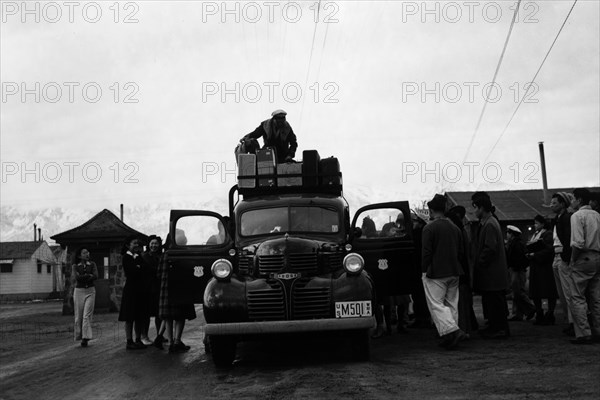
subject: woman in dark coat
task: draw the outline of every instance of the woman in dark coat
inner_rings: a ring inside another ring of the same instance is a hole
[[[527,257],[529,261],[530,269],[529,286],[530,296],[534,303],[536,308],[536,318],[535,325],[553,325],[555,321],[554,312],[558,295],[553,274],[552,265],[554,256],[552,231],[547,228],[546,220],[540,215],[536,215],[534,219],[535,233],[527,245]],[[542,303],[542,299],[548,299],[548,312],[544,314]]]
[[[127,341],[126,349],[130,350],[145,349],[146,347],[141,340],[141,336],[143,329],[143,325],[149,314],[148,306],[148,302],[144,296],[144,275],[146,266],[141,255],[141,246],[139,240],[135,237],[131,237],[126,240],[122,253],[122,263],[126,278],[126,282],[123,290],[119,317],[119,321],[124,321]],[[133,340],[133,332],[134,326],[136,338],[135,343]]]

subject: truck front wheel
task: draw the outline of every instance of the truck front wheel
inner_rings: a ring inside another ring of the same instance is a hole
[[[212,355],[213,361],[217,367],[223,368],[230,367],[235,359],[236,349],[236,342],[233,338],[225,336],[217,336],[211,335],[209,339],[210,341],[210,348]]]

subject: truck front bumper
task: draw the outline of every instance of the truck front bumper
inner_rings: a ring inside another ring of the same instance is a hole
[[[278,321],[250,322],[222,323],[206,324],[206,334],[219,336],[224,335],[254,335],[280,333],[297,333],[327,331],[355,330],[362,329],[368,329],[375,326],[375,319],[372,317],[337,318],[306,320]]]

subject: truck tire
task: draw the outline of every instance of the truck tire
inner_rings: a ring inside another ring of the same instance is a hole
[[[235,358],[236,350],[236,343],[234,339],[230,337],[224,336],[218,336],[210,335],[210,350],[212,354],[213,361],[216,367],[223,368],[231,367],[232,364]]]

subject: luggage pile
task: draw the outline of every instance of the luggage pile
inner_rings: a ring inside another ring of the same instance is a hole
[[[238,154],[238,190],[245,195],[274,193],[317,192],[326,192],[341,195],[342,189],[342,177],[339,162],[336,157],[320,158],[318,151],[314,150],[303,150],[303,160],[298,162],[277,163],[275,153],[271,148],[258,149],[255,154]]]

